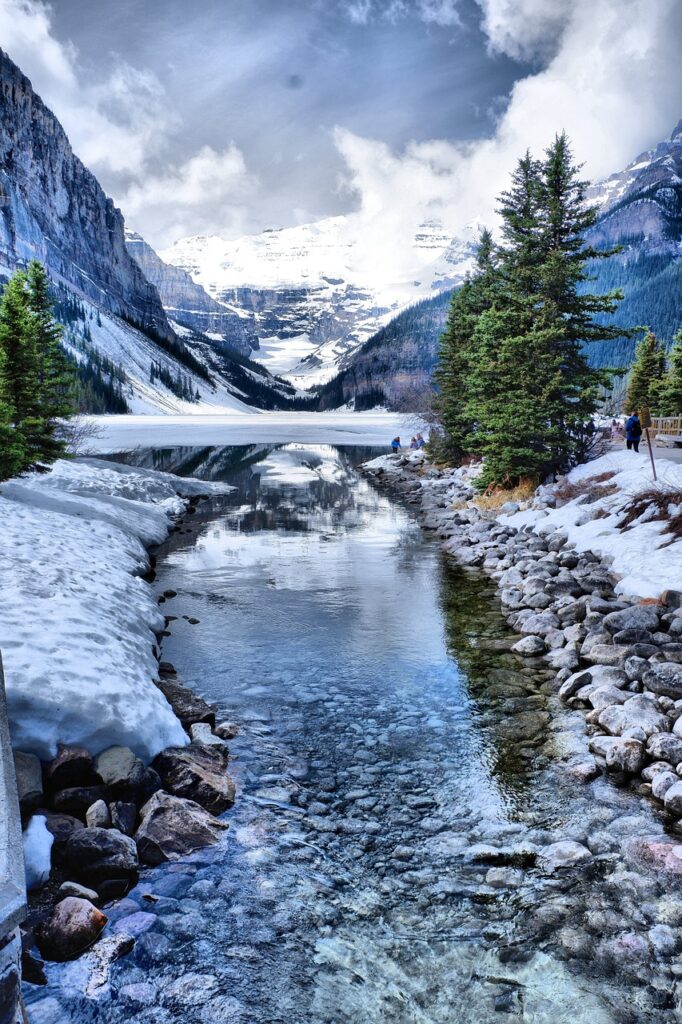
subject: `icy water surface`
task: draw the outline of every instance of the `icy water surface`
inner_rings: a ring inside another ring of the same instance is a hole
[[[547,674],[508,651],[515,639],[501,616],[492,585],[481,575],[457,569],[421,531],[413,514],[374,489],[354,469],[368,451],[287,445],[279,448],[191,449],[135,454],[137,463],[234,483],[237,490],[203,505],[160,551],[156,588],[178,591],[163,607],[174,618],[162,652],[186,682],[218,705],[221,717],[240,722],[242,732],[230,745],[239,796],[223,844],[176,864],[146,872],[128,899],[111,913],[111,928],[137,932],[136,949],[112,969],[111,982],[93,998],[82,997],[83,965],[50,967],[50,989],[30,992],[35,1024],[102,1022],[116,1024],[481,1024],[495,1022],[620,1024],[675,1021],[682,896],[626,857],[629,837],[663,832],[650,803],[601,779],[585,787],[566,776],[566,764],[586,750],[583,715],[558,706]],[[562,838],[588,843],[595,857],[587,867],[552,876],[532,866],[532,849]]]

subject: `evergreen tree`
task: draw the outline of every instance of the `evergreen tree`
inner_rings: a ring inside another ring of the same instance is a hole
[[[668,356],[666,373],[658,397],[659,412],[665,416],[676,416],[682,414],[682,330],[676,334]]]
[[[440,341],[439,362],[435,375],[440,391],[436,404],[443,433],[440,439],[432,445],[436,457],[460,462],[468,450],[468,441],[474,426],[468,406],[468,380],[477,357],[474,351],[474,333],[478,319],[492,305],[498,280],[492,235],[485,229],[481,234],[477,256],[477,267],[474,276],[467,279],[453,295],[445,330]]]
[[[0,347],[3,351],[4,357],[1,369],[0,387],[11,409],[13,422],[18,425],[28,420],[37,418],[38,408],[37,396],[39,373],[39,362],[36,344],[36,331],[29,304],[29,296],[26,275],[20,271],[15,273],[5,287],[0,305]]]
[[[4,349],[0,345],[0,480],[13,476],[22,469],[25,459],[25,450],[22,437],[14,426],[14,416],[12,408],[3,389],[5,358]]]
[[[665,350],[652,331],[648,331],[637,347],[629,378],[625,403],[625,412],[631,413],[647,406],[652,412],[657,411],[661,401],[665,375]]]
[[[32,261],[27,270],[28,304],[33,324],[33,336],[37,359],[37,405],[38,431],[34,446],[37,458],[46,461],[52,461],[65,451],[65,442],[57,436],[58,420],[74,413],[74,374],[67,361],[61,346],[63,329],[54,318],[47,276],[43,266],[37,261]]]

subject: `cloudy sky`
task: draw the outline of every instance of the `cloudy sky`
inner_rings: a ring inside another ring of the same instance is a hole
[[[0,0],[0,44],[28,75],[64,125],[75,149],[122,208],[129,223],[160,248],[187,234],[216,233],[227,237],[350,211],[392,245],[424,219],[439,219],[453,233],[472,220],[487,221],[493,216],[493,200],[515,160],[528,145],[538,151],[565,127],[591,176],[606,176],[667,134],[682,115],[682,4],[677,0],[193,0],[54,0],[49,6],[33,0]]]

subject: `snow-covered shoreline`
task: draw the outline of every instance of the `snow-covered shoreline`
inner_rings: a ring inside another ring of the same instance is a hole
[[[166,746],[186,744],[189,739],[155,681],[159,668],[154,652],[156,634],[164,628],[164,619],[150,585],[142,577],[149,567],[147,548],[164,540],[189,498],[225,487],[95,460],[60,460],[48,472],[15,479],[0,485],[0,644],[5,666],[11,735],[15,748],[46,758],[54,757],[58,743],[83,745],[95,754],[113,744],[128,746],[146,762]]]

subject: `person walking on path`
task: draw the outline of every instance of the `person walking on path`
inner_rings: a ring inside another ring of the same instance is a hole
[[[636,412],[633,412],[627,420],[625,425],[626,441],[626,445],[628,450],[634,449],[635,453],[639,451],[639,443],[643,432],[639,418]]]

